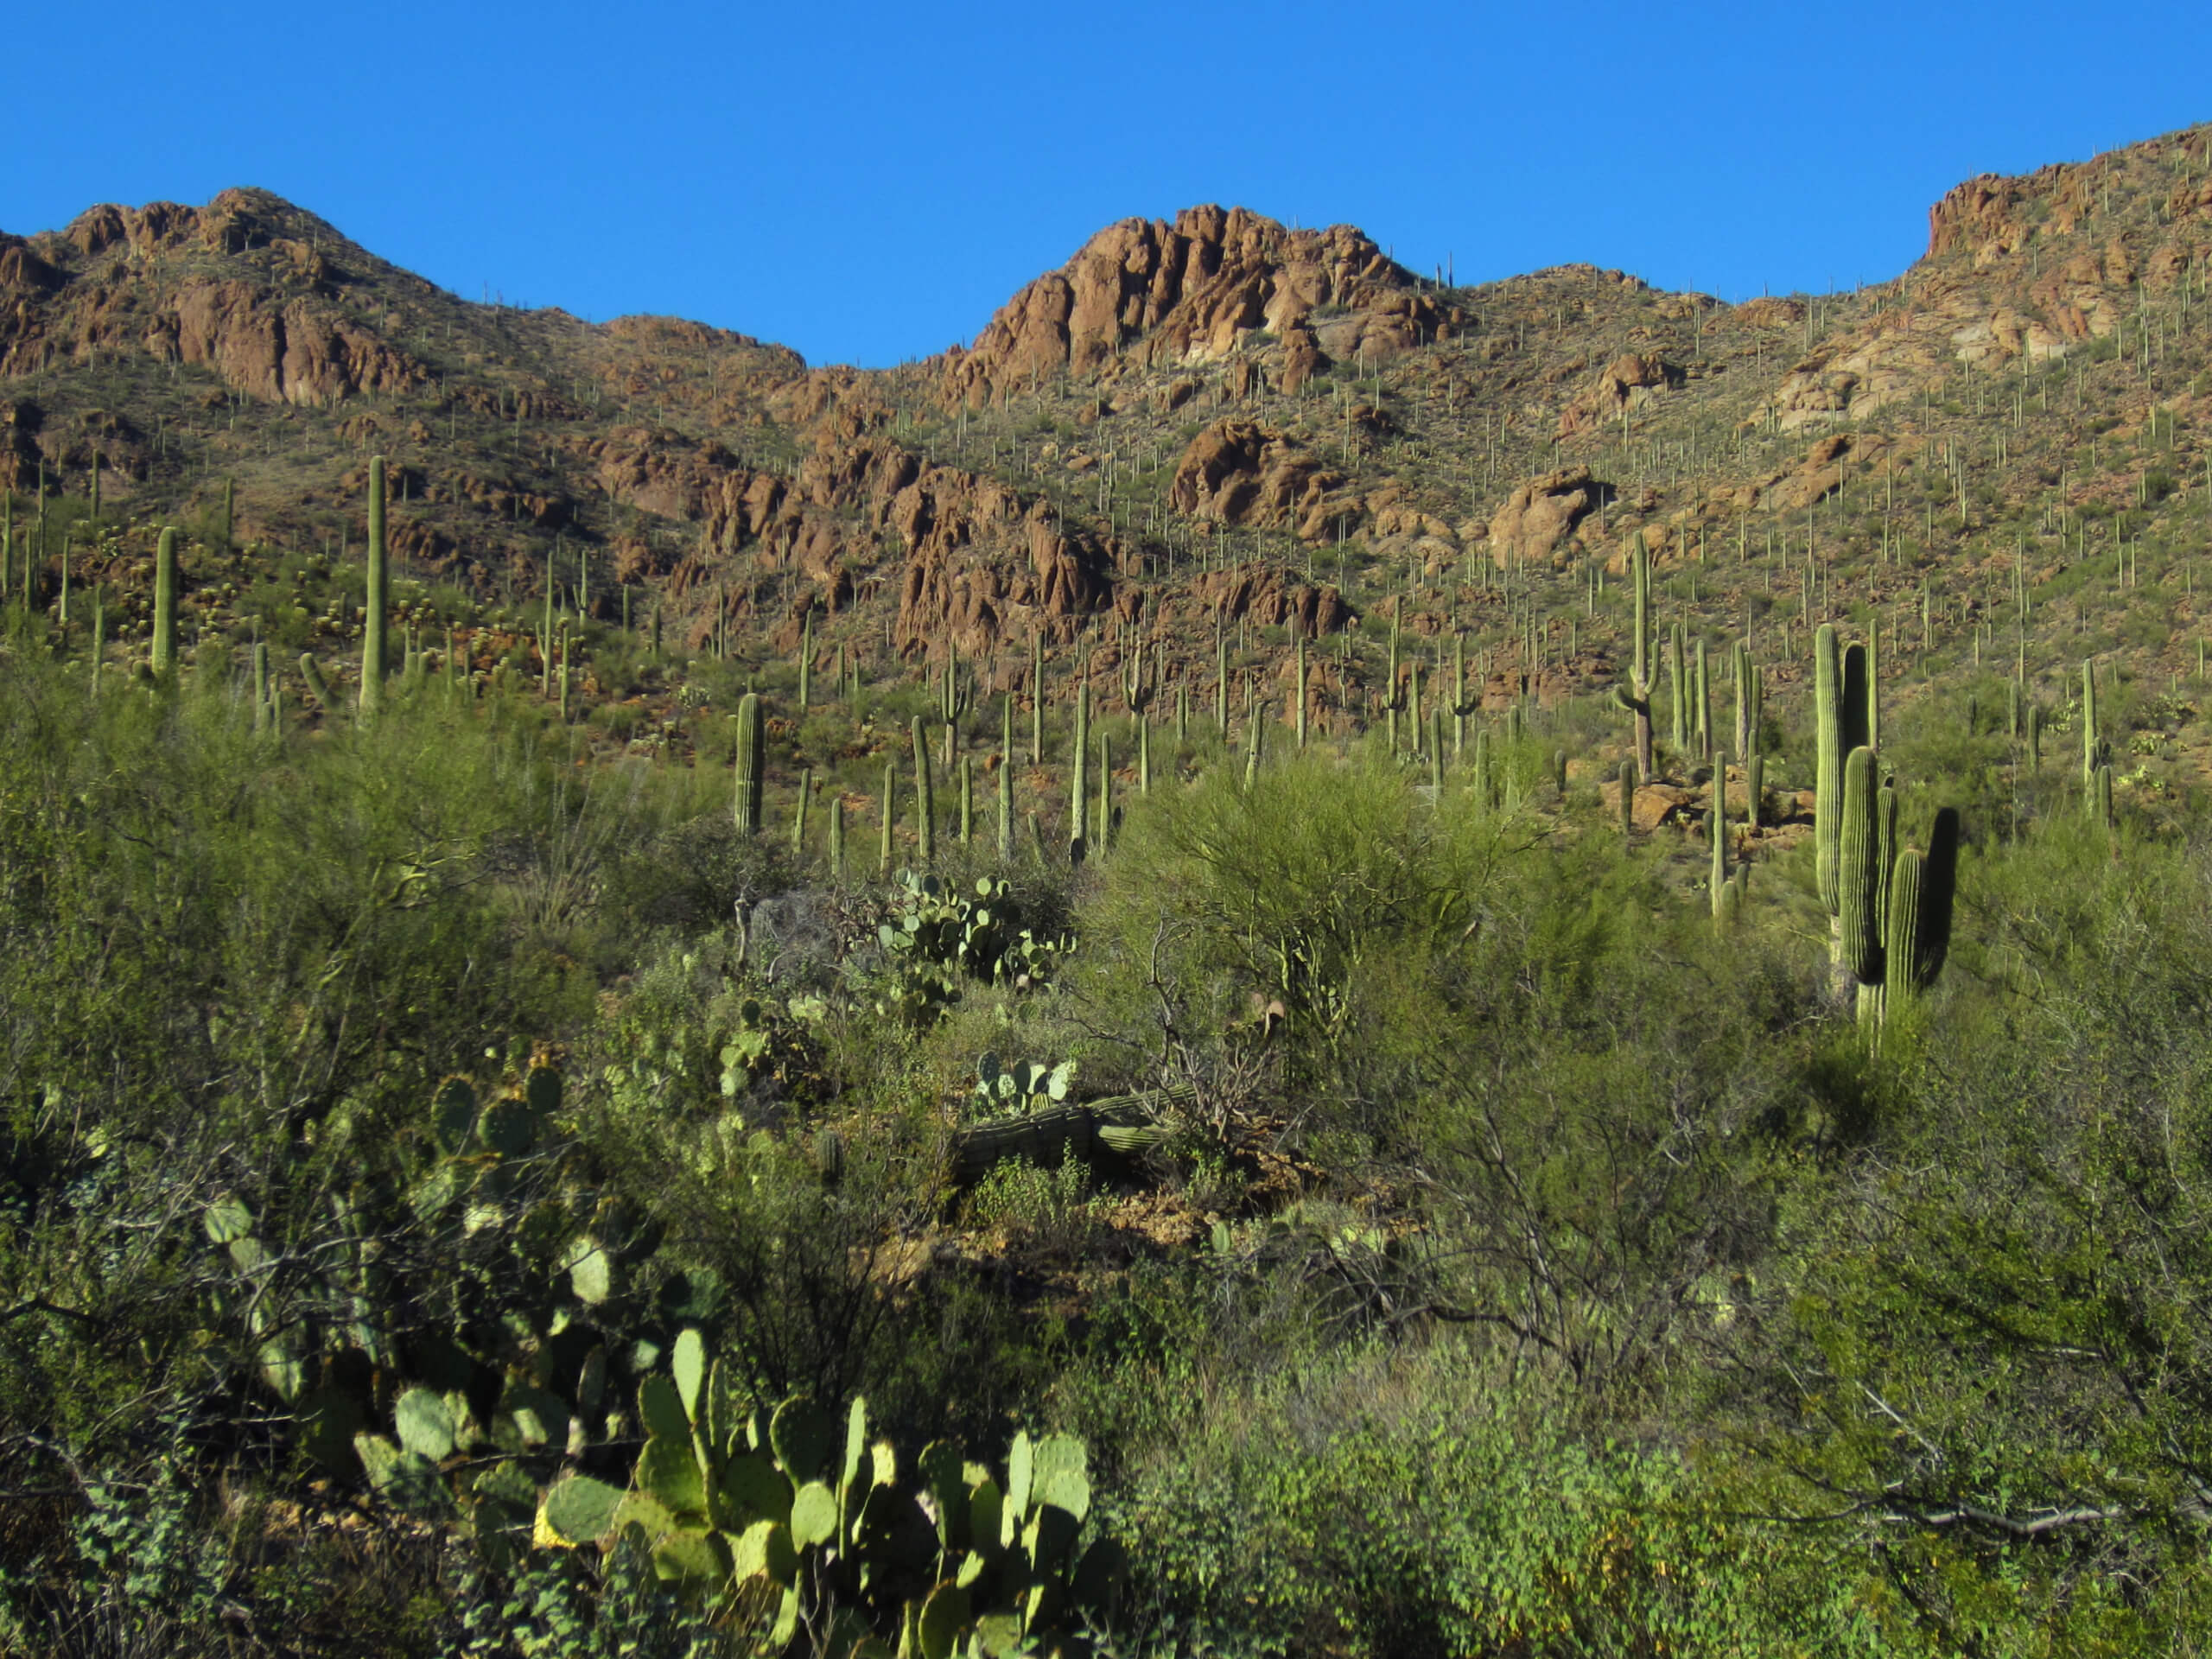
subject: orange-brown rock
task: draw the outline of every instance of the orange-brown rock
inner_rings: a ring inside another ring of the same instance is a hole
[[[944,369],[949,393],[976,405],[1065,370],[1090,372],[1125,354],[1142,367],[1227,358],[1247,337],[1263,329],[1281,336],[1305,325],[1319,308],[1345,308],[1328,326],[1351,329],[1376,355],[1451,331],[1461,320],[1417,289],[1416,280],[1351,226],[1296,232],[1248,210],[1202,207],[1185,210],[1171,222],[1132,219],[1101,230],[1065,267],[1028,283],[1002,307],[970,349],[948,355]]]
[[[1611,486],[1595,480],[1586,467],[1557,471],[1522,484],[1512,493],[1503,508],[1490,521],[1486,531],[1493,559],[1501,569],[1513,558],[1562,560],[1560,550],[1583,520],[1602,503]]]
[[[1174,512],[1234,526],[1290,530],[1305,539],[1317,540],[1332,534],[1336,518],[1347,506],[1332,497],[1347,480],[1291,437],[1273,428],[1236,418],[1212,423],[1193,439],[1179,461],[1168,488],[1168,505]]]
[[[1560,412],[1555,434],[1561,439],[1572,437],[1618,418],[1623,410],[1640,407],[1657,393],[1683,385],[1687,378],[1685,371],[1652,353],[1625,353],[1617,358],[1596,377],[1596,380]]]
[[[208,364],[232,387],[264,400],[308,405],[328,404],[363,391],[402,391],[426,384],[429,377],[421,365],[342,315],[328,313],[305,298],[286,301],[266,288],[235,279],[194,284],[182,290],[172,312],[157,324],[151,339],[165,334],[176,358],[187,364]]]
[[[1198,620],[1249,620],[1262,626],[1287,626],[1313,637],[1338,632],[1356,619],[1334,586],[1314,586],[1294,581],[1276,567],[1249,563],[1224,570],[1205,573],[1191,583],[1189,602]]]

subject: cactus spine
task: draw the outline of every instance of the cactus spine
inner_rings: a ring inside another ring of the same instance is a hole
[[[751,836],[761,829],[765,788],[765,741],[760,700],[756,693],[748,692],[741,698],[735,722],[734,818],[738,833]]]
[[[925,866],[934,860],[934,794],[929,747],[924,722],[920,715],[912,716],[911,726],[917,809],[918,856]]]
[[[150,667],[157,677],[168,677],[175,672],[177,631],[176,618],[178,577],[175,529],[165,527],[160,533],[157,546]]]
[[[364,620],[362,674],[359,702],[361,717],[372,720],[384,707],[386,640],[385,626],[388,571],[385,517],[385,461],[381,455],[372,457],[369,479],[367,566]],[[229,485],[226,480],[226,520]]]

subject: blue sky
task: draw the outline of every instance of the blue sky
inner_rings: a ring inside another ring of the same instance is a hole
[[[13,136],[0,175],[0,230],[53,229],[95,200],[204,200],[228,184],[261,184],[319,213],[361,244],[462,294],[557,305],[597,320],[641,310],[689,316],[792,345],[813,362],[893,363],[971,338],[1007,295],[1114,219],[1217,200],[1309,224],[1353,221],[1421,270],[1451,258],[1462,282],[1580,258],[1732,298],[1891,276],[1923,249],[1926,206],[1961,177],[2075,158],[2212,118],[2212,6],[2151,3],[2085,12],[2043,3],[1808,6],[1179,4],[727,7],[695,4],[302,8],[105,6],[96,25],[59,5],[17,9],[2,100]]]

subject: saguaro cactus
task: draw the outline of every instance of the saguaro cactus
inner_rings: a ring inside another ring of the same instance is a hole
[[[884,766],[880,800],[880,838],[879,874],[887,879],[893,866],[896,813],[895,792],[896,780],[895,761],[887,758]]]
[[[962,677],[957,644],[950,645],[948,661],[944,670],[938,700],[938,712],[944,732],[944,763],[949,769],[953,766],[957,748],[958,723],[966,715],[972,703],[972,688]]]
[[[2101,758],[2097,690],[2094,662],[2085,660],[2082,664],[2082,718],[2083,747],[2082,776],[2086,790],[2093,785]]]
[[[359,705],[363,718],[373,718],[381,710],[385,701],[388,557],[385,522],[385,461],[381,455],[372,457],[369,479],[367,567],[363,632],[363,658]]]
[[[1865,648],[1856,645],[1840,652],[1835,627],[1824,624],[1815,633],[1815,694],[1816,732],[1815,840],[1816,879],[1821,900],[1833,919],[1840,917],[1837,869],[1844,805],[1844,765],[1850,750],[1868,744],[1870,693]]]
[[[177,631],[176,618],[178,575],[175,529],[163,528],[157,543],[150,667],[156,677],[168,677],[175,672]]]
[[[1885,969],[1882,1013],[1885,1019],[1933,986],[1946,960],[1951,930],[1960,820],[1955,809],[1944,808],[1935,816],[1926,854],[1907,847],[1897,853],[1891,872],[1885,944]]]
[[[1090,735],[1089,689],[1087,674],[1077,690],[1075,709],[1075,725],[1070,798],[1070,855],[1072,861],[1080,864],[1088,849],[1088,810],[1086,767]]]
[[[1878,1020],[1879,988],[1883,981],[1884,946],[1880,897],[1882,886],[1880,811],[1873,751],[1860,746],[1851,750],[1845,762],[1837,869],[1841,961],[1859,986],[1859,1009],[1862,1020]]]
[[[934,805],[933,784],[928,744],[922,717],[915,715],[911,722],[917,805],[918,855],[925,865],[934,860]]]
[[[757,694],[748,692],[741,698],[737,714],[734,753],[734,819],[736,830],[742,835],[753,835],[761,829],[765,788],[765,735],[760,700]]]
[[[1632,658],[1629,681],[1615,686],[1615,700],[1634,716],[1635,765],[1638,777],[1650,776],[1653,766],[1650,697],[1653,690],[1650,655],[1649,557],[1643,538],[1640,531],[1630,557],[1632,595]]]

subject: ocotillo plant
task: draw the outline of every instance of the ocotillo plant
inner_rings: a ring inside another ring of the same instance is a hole
[[[175,529],[164,527],[160,533],[157,547],[150,666],[156,677],[167,677],[174,674],[175,666],[178,572]]]
[[[371,459],[368,508],[368,550],[363,632],[363,658],[359,706],[363,719],[372,719],[384,705],[386,640],[387,552],[385,522],[385,460],[379,455]]]
[[[754,835],[761,829],[765,790],[766,756],[761,702],[758,695],[747,692],[740,701],[735,727],[734,818],[736,830],[741,835]]]
[[[929,747],[923,719],[918,715],[911,721],[917,804],[917,837],[918,859],[925,865],[934,861],[934,795]]]
[[[1652,726],[1650,702],[1653,689],[1650,662],[1649,557],[1643,534],[1639,531],[1630,558],[1632,592],[1632,654],[1629,681],[1615,685],[1615,701],[1634,716],[1635,766],[1638,776],[1649,776],[1652,770]]]

